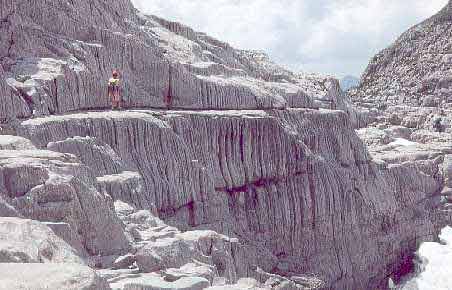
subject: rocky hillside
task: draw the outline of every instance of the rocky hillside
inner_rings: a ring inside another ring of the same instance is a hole
[[[354,99],[361,104],[372,103],[399,105],[422,106],[426,107],[437,106],[450,107],[452,87],[452,2],[450,1],[439,13],[410,29],[399,37],[396,42],[375,56],[370,63],[362,77],[360,87],[352,94]]]
[[[15,117],[23,118],[81,110],[108,108],[110,102],[105,96],[105,83],[114,67],[119,69],[124,80],[125,94],[125,107],[162,107],[204,109],[239,109],[298,107],[314,107],[313,98],[328,99],[328,89],[325,84],[326,79],[312,75],[294,74],[272,63],[264,53],[237,50],[222,42],[177,23],[169,22],[154,16],[139,15],[128,0],[104,1],[40,1],[38,5],[28,1],[3,0],[0,5],[1,35],[0,57],[2,86],[2,95],[11,96],[3,103],[2,118]]]
[[[420,242],[434,239],[449,217],[440,204],[441,195],[447,196],[452,160],[439,144],[437,150],[395,152],[400,145],[369,152],[366,145],[395,140],[401,133],[395,129],[387,132],[361,131],[362,141],[353,129],[369,122],[368,115],[355,110],[336,80],[313,75],[292,73],[273,63],[263,53],[237,50],[224,43],[182,25],[139,13],[128,0],[67,0],[45,1],[1,0],[0,5],[0,118],[1,122],[0,151],[0,284],[8,289],[85,289],[386,289],[389,277],[396,280],[409,269],[413,253]],[[119,69],[123,78],[125,111],[110,111],[105,84],[112,69]]]

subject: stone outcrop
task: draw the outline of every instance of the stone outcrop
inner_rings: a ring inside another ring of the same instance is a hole
[[[109,285],[92,270],[88,266],[84,266],[79,264],[63,263],[50,264],[34,263],[21,264],[19,263],[12,264],[8,263],[0,263],[0,270],[2,274],[0,276],[0,290],[24,289],[45,290],[60,290],[64,289],[71,290],[110,290]]]
[[[80,236],[86,249],[92,254],[106,254],[128,250],[128,243],[123,233],[123,229],[109,204],[110,200],[98,192],[95,187],[95,180],[89,168],[77,162],[76,158],[72,155],[58,153],[42,150],[0,150],[0,179],[1,197],[8,205],[16,209],[22,216],[46,222],[64,222],[70,225],[70,231]],[[103,213],[99,217],[99,212]]]
[[[14,218],[10,218],[0,217],[0,263],[84,263],[72,247],[56,236],[50,228],[38,222],[24,219]]]
[[[448,107],[452,101],[450,97],[452,90],[452,77],[451,73],[452,63],[452,54],[450,45],[452,18],[452,2],[450,2],[437,14],[410,29],[404,33],[389,47],[382,51],[373,58],[362,77],[359,88],[350,92],[356,102],[367,107],[402,105],[430,107]]]
[[[35,4],[13,0],[6,0],[1,3],[1,38],[0,55],[1,95],[5,96],[1,119],[20,118],[86,109],[108,108],[109,103],[105,90],[105,83],[112,69],[119,69],[124,79],[124,107],[167,107],[215,109],[311,107],[315,98],[329,95],[324,83],[325,77],[293,73],[273,63],[263,53],[237,50],[227,44],[197,32],[185,26],[155,17],[142,15],[136,11],[128,0],[118,0],[113,4],[105,0],[97,0],[91,3],[79,0],[70,2],[60,1],[53,3],[42,2]]]
[[[450,146],[451,121],[450,94],[451,85],[450,70],[451,66],[450,47],[450,37],[452,21],[452,0],[440,12],[403,33],[395,43],[375,56],[371,61],[361,80],[359,87],[350,91],[350,95],[355,104],[372,110],[374,117],[369,127],[361,129],[357,132],[369,147],[370,152],[376,162],[393,171],[397,168],[398,175],[409,168],[416,168],[440,182],[435,194],[440,196],[426,204],[427,208],[438,208],[440,214],[433,221],[440,224],[451,224],[452,197],[449,182]],[[407,183],[416,182],[405,175],[402,180]],[[398,198],[407,198],[405,193]]]
[[[97,112],[40,118],[22,122],[19,132],[33,141],[38,146],[44,148],[75,136],[89,136],[96,139],[96,144],[111,148],[130,169],[143,176],[146,188],[144,192],[147,200],[155,206],[160,216],[180,228],[198,227],[214,229],[240,239],[252,248],[268,251],[266,259],[254,262],[267,270],[288,276],[312,272],[320,274],[335,288],[360,287],[382,287],[386,282],[385,277],[397,274],[397,269],[418,242],[432,238],[437,225],[435,214],[421,210],[440,197],[442,179],[436,174],[441,163],[433,160],[423,165],[385,165],[374,161],[354,131],[348,114],[338,111],[320,111],[305,109],[289,109],[282,111],[165,111]],[[181,243],[181,239],[168,239],[163,251]],[[369,280],[363,279],[369,272],[382,274]],[[179,267],[190,261],[185,259],[182,263],[168,264],[169,267]],[[353,282],[340,277],[361,277]],[[150,243],[149,258],[154,249]],[[386,254],[388,247],[392,248],[391,255]],[[140,208],[140,202],[132,202]]]
[[[381,115],[373,106],[364,112],[353,107],[350,97],[341,90],[338,81],[327,77],[290,72],[271,62],[264,53],[239,50],[180,24],[140,14],[128,0],[29,1],[5,0],[0,3],[0,96],[3,101],[0,107],[1,128],[16,136],[0,136],[0,215],[32,219],[64,240],[80,258],[98,271],[68,265],[68,275],[57,275],[49,282],[38,278],[41,288],[67,289],[60,285],[70,276],[79,275],[86,289],[115,289],[255,289],[387,289],[388,277],[399,278],[410,263],[412,254],[420,242],[433,239],[449,217],[440,202],[448,193],[450,153],[441,141],[448,133],[428,134],[432,119],[419,117],[412,110],[405,119],[388,114]],[[120,69],[125,111],[106,111],[109,101],[105,94],[105,82],[112,68]],[[20,264],[20,268],[50,276],[55,268]],[[432,140],[438,145],[426,153],[424,144]],[[362,130],[354,131],[370,124],[375,128]],[[32,272],[25,280],[36,278]]]

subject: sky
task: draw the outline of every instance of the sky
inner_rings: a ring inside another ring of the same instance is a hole
[[[391,44],[405,30],[434,14],[447,4],[448,0],[132,0],[135,6],[146,13],[181,22],[196,30],[201,31],[241,49],[263,50],[269,54],[272,60],[295,71],[316,72],[341,77],[348,75],[359,77],[365,69],[370,59],[377,53]]]

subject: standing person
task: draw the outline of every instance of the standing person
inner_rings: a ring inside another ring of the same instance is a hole
[[[120,110],[121,108],[121,101],[120,82],[119,75],[118,71],[114,70],[112,73],[112,78],[109,79],[108,84],[108,94],[112,101],[112,110],[116,109],[116,108]]]

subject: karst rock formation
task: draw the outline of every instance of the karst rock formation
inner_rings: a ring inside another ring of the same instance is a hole
[[[0,289],[207,289],[387,289],[389,278],[397,280],[410,268],[414,252],[421,242],[432,240],[450,219],[445,200],[452,184],[452,156],[447,144],[448,135],[436,135],[401,125],[418,121],[414,107],[404,107],[411,117],[391,127],[383,128],[394,116],[375,105],[362,108],[357,91],[342,93],[338,80],[313,74],[293,73],[275,64],[262,52],[239,50],[181,24],[142,14],[127,0],[0,0],[0,273]],[[106,83],[113,69],[120,70],[124,95],[124,110],[111,112]],[[447,8],[433,19],[436,26],[448,23]],[[402,146],[407,142],[416,143],[415,147]]]

